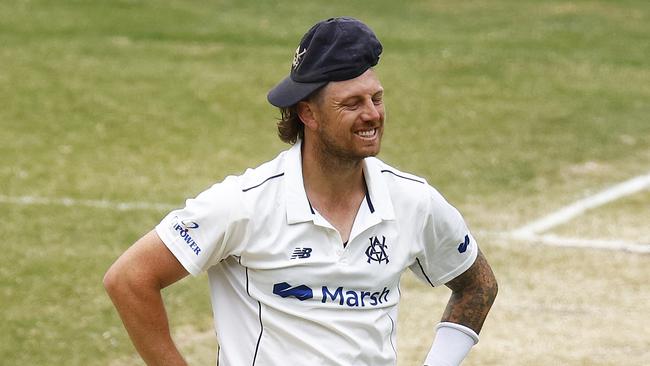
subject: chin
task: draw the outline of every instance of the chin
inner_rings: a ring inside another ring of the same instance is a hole
[[[360,155],[364,158],[369,157],[373,157],[379,154],[380,150],[380,145],[378,144],[375,146],[370,146],[361,150]]]

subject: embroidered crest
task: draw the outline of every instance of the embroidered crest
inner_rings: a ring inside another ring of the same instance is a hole
[[[292,63],[292,69],[294,69],[300,64],[302,56],[306,53],[307,49],[302,50],[301,52],[300,47],[299,45],[297,49],[296,49],[294,57]]]
[[[379,263],[386,262],[384,263],[389,263],[389,259],[386,252],[387,246],[385,243],[385,236],[382,236],[382,241],[379,241],[378,236],[373,237],[369,238],[370,244],[368,248],[366,249],[365,253],[368,258],[367,262],[371,264],[371,261],[375,261]]]

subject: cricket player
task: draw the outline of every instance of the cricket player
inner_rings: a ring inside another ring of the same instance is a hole
[[[395,365],[397,357],[396,338],[400,277],[407,269],[431,287],[445,285],[453,291],[424,363],[430,366],[459,365],[479,339],[478,335],[498,290],[495,277],[461,215],[423,178],[396,169],[378,159],[385,121],[384,90],[375,71],[383,47],[369,26],[353,18],[340,17],[320,21],[305,34],[293,56],[290,74],[268,93],[268,102],[280,108],[279,137],[292,146],[267,163],[236,176],[231,176],[189,200],[183,208],[170,212],[156,227],[125,251],[105,274],[104,284],[137,350],[148,365],[186,365],[172,339],[160,290],[188,276],[208,272],[215,327],[219,342],[218,366],[272,365]]]

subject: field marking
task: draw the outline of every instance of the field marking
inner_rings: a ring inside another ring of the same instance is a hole
[[[621,241],[614,241],[595,239],[566,238],[548,234],[542,235],[532,232],[516,230],[512,232],[485,232],[479,231],[479,234],[491,236],[507,240],[530,241],[550,246],[583,248],[588,249],[599,249],[616,250],[637,253],[650,253],[650,244]],[[86,207],[122,211],[145,210],[168,211],[179,207],[178,206],[166,203],[159,203],[142,201],[126,202],[119,202],[107,200],[77,199],[66,197],[57,198],[34,196],[14,196],[0,195],[0,204],[31,205],[55,205],[69,207]]]
[[[610,202],[641,191],[650,187],[650,171],[647,174],[639,176],[613,186],[596,194],[577,201],[559,210],[539,219],[529,223],[513,231],[512,234],[516,237],[528,237],[532,235],[540,234],[552,228],[567,222],[591,209],[598,207]]]
[[[76,199],[67,197],[52,198],[35,196],[13,196],[0,195],[0,204],[11,204],[28,206],[31,205],[48,205],[53,206],[55,205],[69,207],[88,207],[121,211],[144,210],[155,210],[162,211],[177,208],[177,206],[169,204],[139,201],[131,202],[118,202],[107,200]]]
[[[481,234],[508,241],[514,240],[516,241],[540,244],[548,246],[572,248],[593,249],[620,251],[632,253],[646,254],[650,254],[650,243],[640,243],[621,240],[593,239],[576,238],[570,237],[565,237],[549,234],[515,234],[511,232],[479,232],[479,236]]]

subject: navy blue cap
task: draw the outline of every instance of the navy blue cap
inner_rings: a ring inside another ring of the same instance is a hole
[[[377,65],[383,47],[371,29],[359,20],[348,17],[338,17],[322,21],[313,26],[303,37],[293,59],[290,75],[279,83],[268,93],[267,98],[272,105],[282,108],[292,106],[307,97],[313,92],[331,81],[339,81],[352,79],[358,77],[371,67]]]

